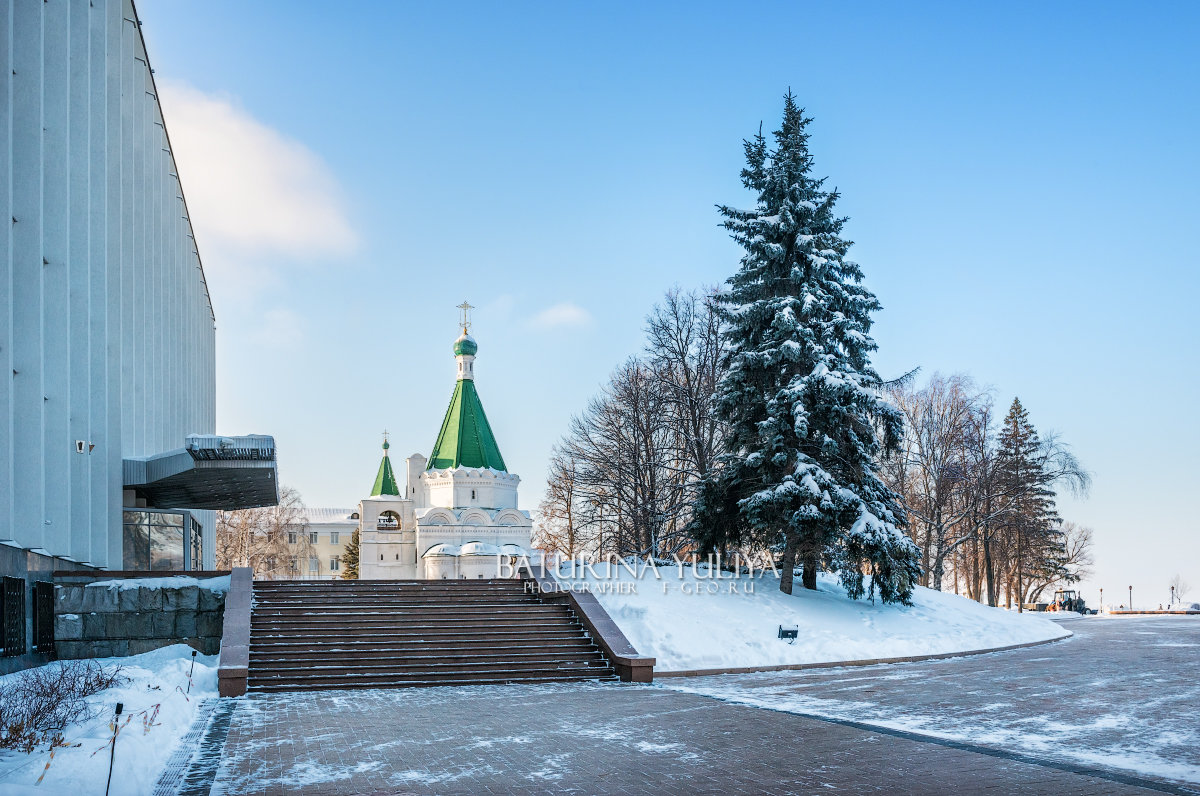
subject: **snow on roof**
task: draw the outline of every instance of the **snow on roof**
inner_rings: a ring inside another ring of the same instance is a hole
[[[351,513],[356,513],[357,509],[351,508],[305,508],[302,513],[309,524],[352,523],[358,522],[350,518]]]
[[[460,547],[460,555],[466,556],[471,555],[497,556],[501,554],[500,548],[492,544],[481,542],[470,542]]]

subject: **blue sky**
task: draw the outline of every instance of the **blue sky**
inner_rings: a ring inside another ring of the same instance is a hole
[[[384,427],[392,432],[393,453],[429,452],[453,385],[456,304],[475,303],[479,389],[510,469],[524,477],[523,506],[537,506],[550,447],[615,365],[641,347],[643,317],[667,287],[718,284],[736,268],[738,251],[718,226],[714,203],[747,201],[738,181],[743,137],[776,124],[789,85],[810,112],[817,170],[841,190],[854,254],[884,306],[875,329],[880,373],[965,371],[993,390],[1000,414],[1017,394],[1040,429],[1060,432],[1096,477],[1088,501],[1063,500],[1062,515],[1095,528],[1097,566],[1084,595],[1135,587],[1135,602],[1164,601],[1167,579],[1178,570],[1200,590],[1200,528],[1191,502],[1200,424],[1191,406],[1198,388],[1195,313],[1200,58],[1200,6],[1193,4],[567,4],[236,3],[141,0],[139,8],[216,307],[219,344],[219,431],[273,433],[279,443],[281,476],[312,505],[352,505],[370,488]]]

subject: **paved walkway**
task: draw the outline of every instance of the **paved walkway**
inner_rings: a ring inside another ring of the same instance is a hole
[[[1067,641],[1017,651],[915,664],[661,680],[662,685],[755,706],[882,726],[968,742],[1083,766],[1094,766],[1185,783],[1200,791],[1200,620],[1196,617],[1093,617],[1064,623],[1076,635]]]
[[[683,793],[897,793],[942,794],[981,793],[1130,794],[1154,792],[1113,781],[787,714],[736,705],[695,695],[648,687],[586,685],[557,687],[491,687],[253,697],[240,703],[234,715],[213,792],[235,794],[487,793],[668,794]]]
[[[1181,740],[1200,725],[1190,711],[1198,705],[1194,673],[1200,622],[1176,628],[1168,623],[1188,620],[1123,620],[1072,623],[1078,638],[1062,644],[937,663],[661,681],[656,687],[598,684],[476,687],[258,695],[222,703],[223,717],[206,733],[201,764],[189,773],[187,793],[239,794],[454,794],[563,793],[586,794],[764,793],[1081,794],[1191,793],[1163,778],[1148,780],[1096,760],[1061,754],[1059,747],[1026,743],[1004,733],[1022,729],[1034,738],[1058,736],[1088,749],[1089,740],[1072,735],[1089,716],[1101,751],[1130,738],[1130,726],[1105,716],[1119,716],[1178,726]],[[676,690],[704,686],[712,695]],[[870,727],[878,722],[904,729]]]

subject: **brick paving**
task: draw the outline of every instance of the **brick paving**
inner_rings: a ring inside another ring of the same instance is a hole
[[[1068,641],[1027,649],[956,659],[899,665],[672,679],[662,679],[662,686],[805,715],[845,719],[956,739],[1077,765],[1135,769],[1190,783],[1194,792],[1200,792],[1200,679],[1196,676],[1200,647],[1200,619],[1193,617],[1091,617],[1063,623],[1076,635]]]
[[[566,794],[865,793],[961,794],[966,793],[1128,794],[1156,792],[1126,783],[900,736],[653,687],[609,684],[468,687],[253,695],[237,702],[212,792],[232,794],[454,794],[562,793]]]

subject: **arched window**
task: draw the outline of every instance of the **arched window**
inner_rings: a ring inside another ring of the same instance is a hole
[[[401,524],[399,515],[393,511],[389,510],[381,513],[377,519],[377,530],[398,530]]]

